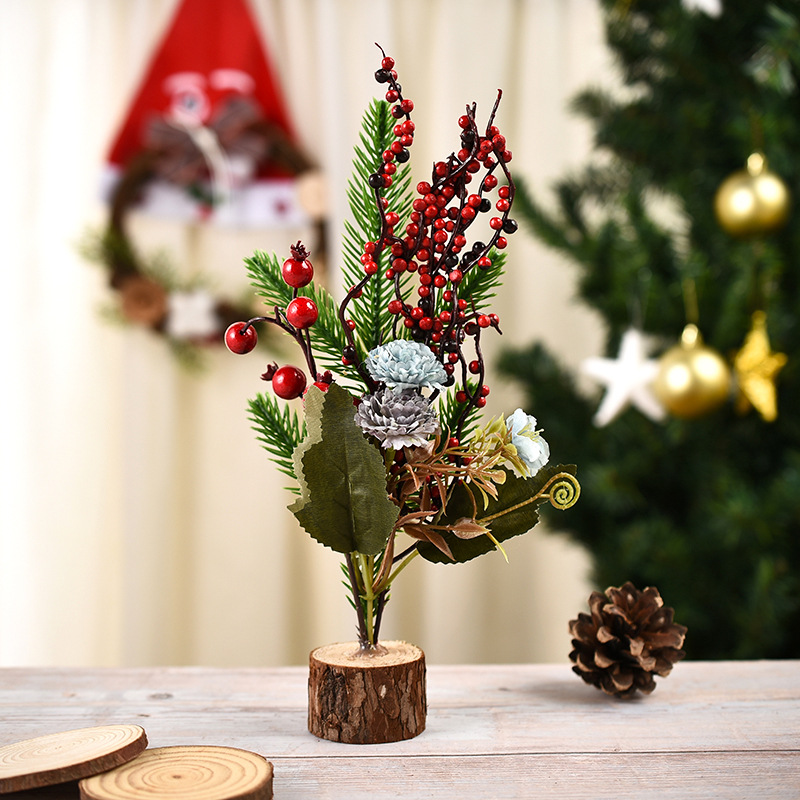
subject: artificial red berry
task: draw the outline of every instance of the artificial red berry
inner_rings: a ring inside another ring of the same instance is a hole
[[[481,328],[486,328],[491,325],[491,321],[488,315],[481,314],[483,315],[479,315],[477,320],[478,324]]]
[[[388,56],[382,57],[381,66],[383,69],[390,70],[395,66],[395,62],[393,58]]]
[[[288,258],[283,262],[282,269],[282,275],[286,284],[294,288],[299,288],[307,285],[313,279],[314,273],[313,267],[311,263],[308,259],[301,260],[293,258]]]
[[[478,397],[475,401],[477,407],[481,408],[485,407],[487,402],[485,398],[485,397],[480,396],[482,397]]]
[[[239,354],[246,354],[252,351],[256,346],[258,337],[254,326],[244,322],[237,322],[232,324],[227,328],[224,338],[226,346],[232,353]]]
[[[284,399],[293,399],[298,397],[303,394],[306,388],[307,382],[305,374],[300,370],[293,366],[288,365],[280,368],[275,372],[272,378],[272,385],[274,393]]]
[[[460,441],[457,437],[453,436],[448,439],[448,447],[453,448],[459,447],[460,443]]]
[[[304,296],[300,296],[293,299],[289,304],[286,311],[286,315],[288,322],[296,328],[303,329],[312,326],[316,321],[318,317],[318,310],[314,301]]]
[[[456,394],[455,398],[458,403],[465,403],[467,400],[467,395],[465,391],[459,390]]]
[[[487,397],[490,393],[490,387],[487,385],[482,385],[480,389],[480,395],[483,397]]]
[[[469,369],[470,373],[475,374],[479,374],[481,366],[479,360],[472,360],[469,365]]]
[[[322,393],[327,392],[330,386],[330,383],[325,381],[315,381],[311,386],[317,387]],[[309,386],[303,393],[304,397],[308,392],[311,387]]]
[[[400,300],[394,299],[388,303],[387,309],[390,313],[394,315],[398,314],[402,311],[403,305]]]

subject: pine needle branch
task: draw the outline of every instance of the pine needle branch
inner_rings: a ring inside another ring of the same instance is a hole
[[[272,396],[260,393],[248,403],[250,413],[249,417],[258,440],[270,455],[270,459],[277,465],[279,472],[295,478],[293,456],[294,450],[305,435],[305,424],[301,422],[296,411],[291,412],[288,405],[281,406]]]

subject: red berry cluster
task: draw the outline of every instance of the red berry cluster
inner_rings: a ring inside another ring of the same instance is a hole
[[[493,123],[501,96],[500,92],[484,132],[480,132],[476,124],[474,103],[459,119],[461,149],[433,165],[431,180],[418,183],[412,212],[403,232],[398,231],[399,215],[389,207],[383,192],[391,185],[399,163],[407,162],[415,128],[410,116],[414,102],[403,97],[393,59],[384,55],[375,80],[387,84],[385,99],[392,104],[391,112],[396,121],[393,143],[383,152],[381,163],[369,178],[382,224],[379,239],[364,243],[361,258],[365,277],[353,287],[342,305],[340,316],[344,323],[346,305],[359,295],[367,281],[382,271],[385,279],[394,283],[394,295],[386,309],[396,317],[395,328],[403,324],[412,338],[429,345],[451,377],[460,363],[462,378],[457,400],[469,406],[484,406],[489,389],[483,384],[484,364],[479,342],[481,331],[491,326],[499,331],[498,315],[481,313],[471,304],[469,271],[492,269],[492,249],[501,250],[507,246],[507,236],[517,231],[517,223],[509,217],[515,191],[508,165],[513,156],[498,128]],[[491,211],[486,238],[468,245],[467,229]],[[418,273],[417,299],[412,302],[401,294],[402,273]],[[467,337],[473,337],[476,358],[468,362],[462,351]],[[349,336],[345,362],[358,364],[353,336]],[[467,374],[478,375],[477,388],[471,388]]]
[[[461,149],[433,165],[431,180],[418,182],[410,216],[402,231],[398,212],[390,207],[384,193],[392,184],[399,165],[408,161],[416,127],[410,116],[415,104],[402,94],[393,59],[384,54],[375,80],[387,86],[385,94],[395,121],[393,140],[368,178],[381,223],[378,239],[364,242],[360,259],[365,276],[350,289],[339,308],[339,317],[347,343],[342,352],[342,364],[353,365],[371,392],[377,387],[364,366],[356,345],[354,321],[347,316],[347,308],[371,279],[392,282],[393,296],[386,309],[395,318],[394,336],[402,325],[414,340],[427,344],[443,365],[453,386],[458,365],[462,369],[456,399],[464,405],[455,434],[456,441],[470,408],[484,406],[490,388],[484,384],[485,367],[480,345],[481,332],[490,327],[500,332],[498,315],[477,310],[471,295],[470,271],[493,269],[492,252],[507,247],[507,236],[517,231],[517,224],[509,215],[516,190],[508,166],[513,156],[494,121],[501,96],[500,91],[483,133],[477,128],[475,103],[458,119]],[[283,312],[276,308],[274,317],[262,317],[229,327],[225,339],[233,353],[249,352],[256,345],[252,322],[264,320],[277,324],[295,338],[303,350],[310,372],[324,388],[331,382],[330,374],[317,375],[307,329],[317,321],[318,311],[313,300],[296,292],[311,281],[314,273],[305,250],[298,241],[282,268],[283,281],[294,289],[294,297]],[[305,390],[305,376],[294,367],[273,368],[264,374],[281,397],[297,397]],[[403,296],[403,274],[417,273],[418,285],[413,301]],[[489,215],[483,239],[468,243],[468,229]],[[475,357],[468,361],[464,354],[465,341],[471,339]]]
[[[309,254],[300,241],[291,247],[291,257],[282,262],[281,273],[284,282],[293,289],[293,297],[284,310],[276,308],[273,317],[256,317],[246,322],[234,322],[225,332],[225,342],[231,352],[238,354],[250,353],[257,345],[257,334],[253,323],[265,321],[278,325],[297,341],[304,353],[311,374],[316,376],[315,385],[326,390],[332,379],[330,372],[320,375],[316,371],[308,330],[318,320],[318,307],[311,298],[298,294],[298,290],[311,282],[314,276],[314,270],[309,258]],[[273,363],[261,377],[271,382],[275,394],[284,399],[294,399],[304,394],[307,384],[306,374],[298,368],[290,365],[280,367]]]

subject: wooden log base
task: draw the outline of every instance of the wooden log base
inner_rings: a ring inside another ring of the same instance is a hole
[[[114,770],[82,780],[80,784],[80,800],[169,800],[174,797],[183,800],[271,800],[273,796],[272,786],[273,772],[272,764],[260,755],[241,749],[217,746],[174,746],[148,750],[135,760]]]
[[[310,653],[308,726],[311,733],[320,738],[350,744],[372,744],[398,741],[413,738],[425,730],[426,714],[426,668],[423,650],[404,642],[385,641],[375,653],[362,653],[356,643],[337,643],[318,648]]]
[[[4,794],[74,781],[124,764],[139,755],[148,746],[144,729],[137,725],[107,725],[55,733],[0,747],[0,794]]]

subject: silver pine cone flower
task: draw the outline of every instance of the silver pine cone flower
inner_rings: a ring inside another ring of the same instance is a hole
[[[364,397],[359,405],[354,419],[364,432],[379,440],[383,448],[392,448],[396,449],[424,445],[430,435],[438,433],[439,429],[438,419],[427,398],[410,389],[396,390],[386,388]]]

